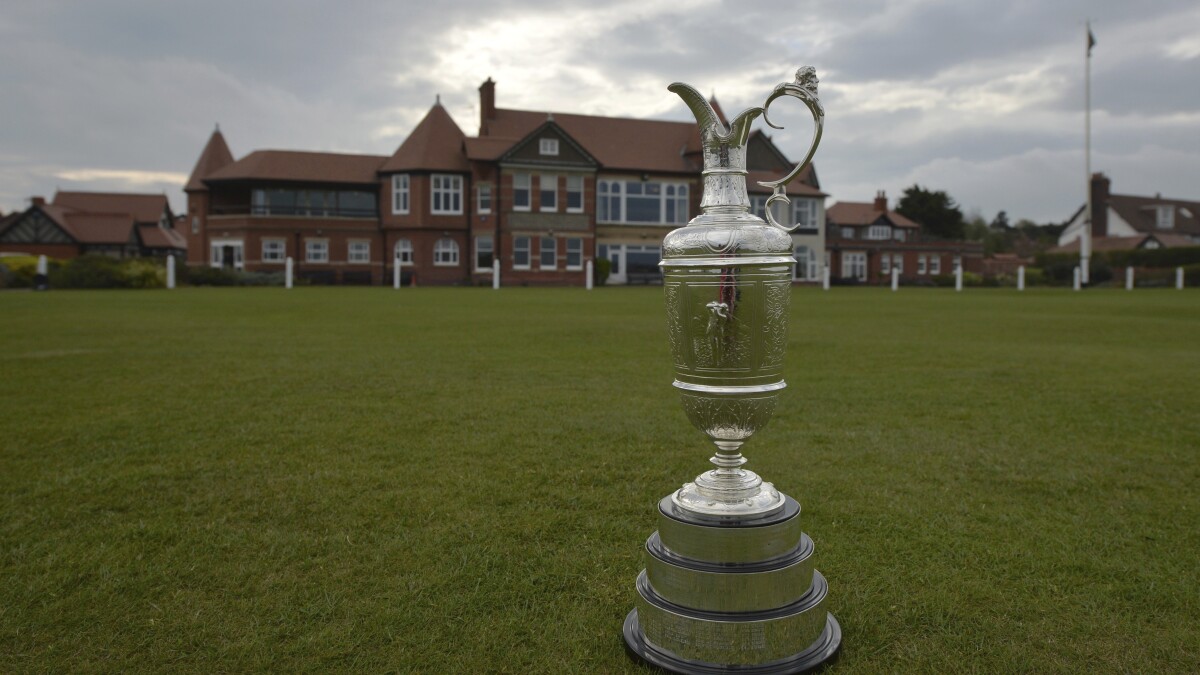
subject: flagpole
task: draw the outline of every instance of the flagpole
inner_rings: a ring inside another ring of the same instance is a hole
[[[1091,181],[1092,175],[1090,163],[1090,57],[1093,41],[1089,20],[1085,27],[1086,34],[1085,71],[1085,181],[1086,209],[1083,233],[1080,242],[1081,264],[1081,282],[1086,286],[1089,282],[1089,273],[1092,238],[1093,208]]]

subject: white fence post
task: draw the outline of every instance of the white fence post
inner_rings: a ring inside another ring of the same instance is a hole
[[[961,263],[955,269],[955,288],[956,292],[961,292],[963,287],[963,269]]]
[[[589,259],[586,264],[585,271],[585,282],[587,291],[593,290],[593,260]]]
[[[294,265],[293,258],[289,256],[286,258],[285,267],[285,288],[290,289],[293,287],[293,269]]]
[[[36,266],[35,290],[46,290],[49,288],[48,277],[48,260],[45,254],[39,256]]]
[[[1021,265],[1018,269],[1018,291],[1025,291],[1025,266]]]
[[[1176,270],[1176,290],[1184,290],[1184,270],[1182,266],[1178,266]]]
[[[500,263],[498,259],[494,259],[492,268],[492,286],[493,290],[498,290],[500,287]]]
[[[1134,269],[1131,265],[1126,268],[1125,290],[1129,291],[1133,290],[1134,286]]]
[[[891,271],[891,290],[894,292],[898,291],[899,273],[897,268],[893,267]]]
[[[393,272],[393,288],[397,290],[401,287],[401,267],[400,262],[398,259],[394,261]]]
[[[830,269],[828,265],[824,265],[822,269],[823,281],[823,289],[826,291],[830,290]]]
[[[1073,291],[1081,291],[1081,268],[1078,266],[1076,266],[1073,271]]]
[[[167,256],[166,267],[166,289],[174,289],[176,285],[176,261],[174,253]]]

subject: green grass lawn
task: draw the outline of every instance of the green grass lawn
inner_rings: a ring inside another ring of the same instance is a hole
[[[0,671],[643,672],[626,660],[620,635],[658,500],[707,467],[708,443],[686,421],[671,382],[661,289],[270,289],[0,293]],[[1200,653],[1200,297],[1195,291],[1070,291],[796,289],[785,391],[773,423],[745,447],[750,466],[800,501],[845,639],[835,672],[1195,671]]]

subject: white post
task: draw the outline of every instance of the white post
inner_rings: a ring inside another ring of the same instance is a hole
[[[399,259],[394,261],[393,272],[393,288],[397,290],[401,287],[401,265]]]
[[[585,281],[587,290],[593,290],[593,260],[589,259],[586,264],[585,271]]]
[[[1176,268],[1176,290],[1184,290],[1184,270],[1182,266]]]
[[[1132,266],[1128,266],[1126,269],[1125,287],[1127,291],[1133,290],[1134,286],[1134,270]]]
[[[35,290],[45,290],[49,288],[48,279],[48,260],[45,254],[39,256],[36,267]]]
[[[826,291],[830,290],[830,270],[829,266],[825,265],[822,270],[823,274],[823,289]]]
[[[894,293],[898,290],[898,286],[899,274],[897,268],[893,267],[891,271],[891,289]]]
[[[166,285],[167,289],[174,289],[176,285],[176,262],[174,254],[167,255],[166,268]]]
[[[493,290],[498,290],[500,287],[500,263],[498,259],[493,260],[492,279],[492,286]]]
[[[293,286],[293,258],[289,256],[286,258],[285,267],[285,287],[290,290]]]
[[[1073,271],[1073,290],[1078,292],[1081,288],[1081,268],[1078,266],[1076,266]]]
[[[963,287],[963,271],[962,266],[960,263],[955,269],[955,288],[956,292],[961,292]]]
[[[1023,265],[1018,267],[1018,291],[1022,291],[1025,290],[1025,268]]]

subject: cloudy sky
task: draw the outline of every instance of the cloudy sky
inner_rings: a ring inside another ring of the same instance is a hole
[[[236,156],[267,148],[391,154],[438,96],[467,134],[477,133],[479,82],[495,78],[499,107],[685,120],[691,116],[665,86],[678,79],[715,94],[728,113],[759,104],[772,87],[805,63],[817,67],[828,122],[815,165],[831,201],[868,201],[879,188],[894,197],[913,182],[946,192],[990,220],[998,210],[1043,222],[1062,221],[1083,202],[1084,20],[1092,20],[1093,168],[1110,174],[1115,192],[1200,199],[1200,8],[1195,0],[1157,2],[1009,0],[832,0],[737,3],[702,0],[394,2],[99,0],[0,0],[0,212],[26,207],[30,195],[52,196],[56,189],[165,191],[177,209],[183,206],[182,184],[217,122]],[[795,159],[807,148],[811,126],[800,103],[782,101],[771,118],[789,127],[773,137]]]

